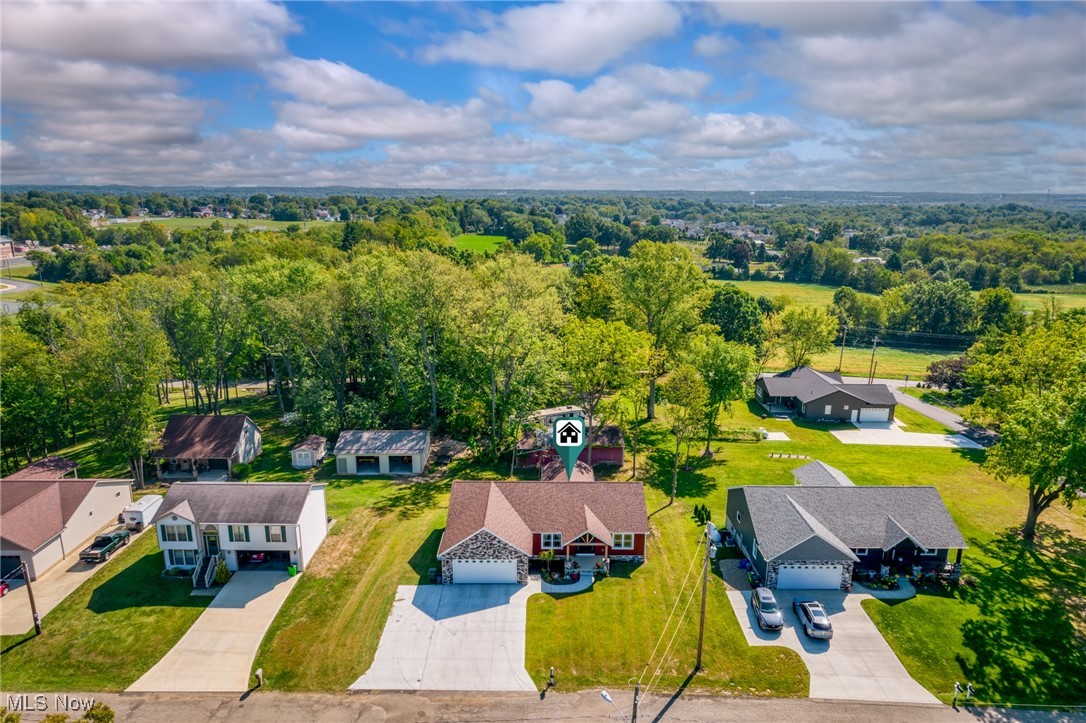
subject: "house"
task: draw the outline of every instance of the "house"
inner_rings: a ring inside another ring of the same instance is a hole
[[[642,483],[580,482],[515,482],[459,481],[452,484],[447,523],[437,551],[445,583],[527,583],[529,560],[538,560],[541,552],[551,549],[556,557],[568,562],[579,556],[590,564],[600,557],[616,561],[644,561],[649,526]]]
[[[815,460],[792,471],[797,486],[854,486],[853,482],[840,470],[818,460]]]
[[[157,456],[158,478],[222,480],[231,479],[233,465],[248,464],[262,451],[262,437],[260,428],[246,415],[175,415],[170,417],[162,435]]]
[[[294,564],[300,572],[306,568],[327,534],[328,524],[324,485],[303,483],[179,482],[171,486],[153,520],[166,568],[193,571],[194,584],[205,587],[220,559],[231,571],[267,565],[280,569]]]
[[[861,422],[893,422],[896,402],[892,389],[884,384],[860,384],[844,383],[838,372],[820,372],[808,366],[800,366],[774,375],[761,375],[755,382],[755,394],[757,401],[771,413],[789,413],[808,420],[827,420]]]
[[[294,446],[291,451],[292,467],[299,469],[305,469],[319,465],[326,455],[327,451],[327,438],[316,435],[309,435]]]
[[[934,486],[857,486],[837,484],[807,486],[747,486],[728,489],[726,528],[768,587],[783,589],[848,589],[856,569],[883,572],[883,567],[893,571],[944,570],[949,564],[952,576],[960,574],[961,552],[967,545]],[[953,563],[949,563],[951,549],[957,551]]]
[[[340,432],[334,451],[338,475],[409,475],[422,473],[429,455],[430,435],[428,430],[372,430],[366,431],[349,430]]]
[[[565,482],[595,482],[594,468],[579,460],[575,461],[572,478],[568,477],[562,460],[555,457],[542,466],[539,477],[542,481]]]
[[[73,479],[60,477],[63,471],[59,469],[56,477],[48,478],[40,467],[33,476],[14,475],[0,480],[0,577],[7,577],[26,562],[31,580],[37,578],[72,554],[78,554],[101,529],[117,522],[118,516],[131,502],[131,479]]]
[[[585,412],[582,407],[574,405],[565,405],[563,406],[555,407],[538,410],[532,413],[528,419],[548,429],[552,426],[555,419],[563,417],[577,417],[581,419],[585,419]]]
[[[28,465],[10,475],[8,479],[61,479],[70,476],[74,478],[78,477],[76,463],[63,457],[55,456],[49,456]]]
[[[526,431],[516,445],[517,465],[522,468],[539,467],[545,466],[550,460],[558,458],[554,447],[550,429],[537,428]],[[606,425],[602,427],[594,426],[589,430],[596,433],[591,448],[591,465],[608,464],[620,466],[624,464],[624,438],[621,429],[616,425]],[[588,464],[589,458],[589,447],[585,446],[577,459]],[[589,438],[593,439],[591,432]]]

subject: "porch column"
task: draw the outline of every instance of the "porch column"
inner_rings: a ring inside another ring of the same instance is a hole
[[[161,480],[162,476],[161,468],[161,464],[162,460],[160,458],[156,458],[155,464],[156,474],[156,480]]]
[[[227,478],[228,480],[232,480],[233,479],[232,472],[232,458],[228,458],[227,463],[228,461],[228,474]]]

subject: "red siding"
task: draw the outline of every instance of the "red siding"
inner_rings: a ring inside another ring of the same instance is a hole
[[[624,461],[624,447],[607,447],[597,446],[592,449],[592,464],[611,464],[622,465]],[[536,450],[518,457],[518,466],[522,468],[538,467],[541,461],[545,464],[556,457],[556,452],[549,448],[544,450]],[[581,452],[578,459],[587,464],[588,460],[588,449]]]
[[[645,535],[639,533],[634,535],[634,544],[632,549],[626,550],[622,550],[611,548],[608,554],[611,556],[628,556],[632,555],[641,556],[645,556]]]

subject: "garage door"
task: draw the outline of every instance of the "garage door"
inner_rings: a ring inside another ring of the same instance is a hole
[[[890,408],[865,408],[860,410],[859,417],[859,421],[864,422],[886,422],[890,421]]]
[[[840,589],[843,566],[839,565],[783,565],[778,568],[777,589]]]
[[[517,583],[517,560],[453,560],[453,584],[484,583]]]
[[[2,555],[0,558],[0,578],[6,578],[20,570],[22,561],[21,557],[17,555]]]

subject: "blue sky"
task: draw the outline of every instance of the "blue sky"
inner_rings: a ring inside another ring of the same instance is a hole
[[[346,185],[370,187],[594,189],[762,189],[1086,193],[1086,7],[1081,3],[762,2],[758,3],[275,3],[252,1],[240,3],[4,3],[2,10],[2,172],[6,182],[168,185]]]

